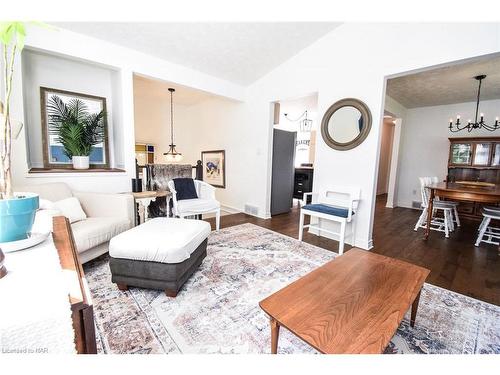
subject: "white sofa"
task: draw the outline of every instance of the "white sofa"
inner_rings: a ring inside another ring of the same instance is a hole
[[[40,198],[54,202],[71,197],[77,197],[87,217],[85,220],[78,221],[71,224],[73,234],[81,263],[87,262],[107,252],[111,238],[133,227],[135,222],[134,198],[129,194],[116,194],[81,192],[72,191],[66,183],[48,183],[46,184],[32,185],[16,188],[15,191],[31,192],[39,194]],[[38,210],[34,225],[43,225],[51,219],[51,215],[44,215],[44,210]],[[46,222],[41,224],[41,220]]]

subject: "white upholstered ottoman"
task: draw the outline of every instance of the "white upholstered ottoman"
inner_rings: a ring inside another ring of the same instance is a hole
[[[126,290],[130,286],[155,289],[164,289],[166,294],[171,297],[175,297],[182,286],[198,267],[206,256],[207,240],[211,230],[210,223],[200,220],[169,218],[154,218],[112,238],[109,245],[110,267],[112,275],[112,282],[116,283],[119,289]]]

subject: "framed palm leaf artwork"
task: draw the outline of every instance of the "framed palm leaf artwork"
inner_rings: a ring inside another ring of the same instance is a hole
[[[213,151],[204,151],[201,153],[201,157],[203,168],[203,181],[208,183],[215,187],[224,188],[226,187],[225,172],[225,150],[217,150]]]
[[[72,156],[88,156],[90,168],[109,168],[108,131],[106,109],[106,98],[79,93],[44,87],[40,87],[43,153],[44,168],[72,168]]]

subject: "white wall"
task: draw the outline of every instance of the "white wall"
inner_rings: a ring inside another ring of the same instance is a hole
[[[66,31],[55,32],[43,29],[28,29],[27,45],[34,48],[92,61],[112,67],[119,72],[122,99],[121,120],[125,129],[123,142],[126,172],[125,176],[110,176],[96,180],[96,176],[72,177],[70,183],[76,187],[88,190],[95,189],[97,180],[100,189],[113,191],[130,189],[130,179],[134,173],[134,141],[132,72],[199,89],[246,102],[223,116],[215,116],[220,122],[211,124],[227,130],[229,134],[217,135],[227,142],[234,142],[233,155],[227,155],[227,168],[238,160],[236,169],[230,178],[237,194],[235,201],[240,208],[247,203],[258,206],[260,216],[269,216],[270,200],[272,133],[272,102],[285,98],[302,97],[314,92],[318,93],[318,119],[334,101],[349,97],[358,98],[366,103],[372,112],[373,126],[368,138],[357,148],[347,151],[337,151],[330,148],[318,136],[315,160],[315,190],[325,189],[335,184],[360,186],[362,193],[362,200],[357,215],[356,245],[365,248],[371,247],[380,129],[383,111],[385,76],[447,62],[500,51],[500,24],[371,24],[353,23],[340,26],[278,67],[246,89],[228,82],[115,45]],[[25,180],[27,164],[24,136],[15,142],[14,173],[18,180]],[[22,94],[16,89],[13,100],[13,116],[23,120]],[[19,73],[16,79],[16,88],[23,87]],[[396,48],[399,53],[390,55],[385,52]]]
[[[111,93],[114,102],[113,125],[123,128],[116,138],[114,146],[118,156],[123,154],[123,160],[115,160],[115,165],[122,166],[125,172],[119,173],[97,173],[91,172],[64,174],[51,173],[47,174],[28,174],[29,164],[26,133],[26,127],[18,139],[13,142],[14,153],[12,159],[14,186],[22,186],[41,183],[62,181],[68,183],[74,190],[114,192],[130,191],[131,187],[130,179],[135,176],[134,144],[133,73],[135,73],[194,88],[226,97],[240,100],[245,98],[245,89],[239,85],[126,48],[103,41],[61,29],[53,30],[34,26],[29,28],[25,47],[39,52],[80,61],[89,64],[100,66],[114,72]],[[12,117],[26,123],[24,107],[29,105],[30,101],[25,102],[22,90],[23,78],[21,71],[22,58],[18,57],[16,65],[16,73],[14,79],[14,88],[11,99]],[[72,80],[80,80],[79,77],[73,77],[65,82]],[[32,109],[27,108],[27,113]]]
[[[455,118],[458,113],[462,116],[462,121],[466,122],[469,118],[474,119],[475,109],[475,102],[408,109],[402,127],[399,169],[397,189],[397,206],[411,207],[413,201],[421,201],[420,188],[418,177],[427,176],[436,176],[444,180],[447,174],[447,167],[449,151],[449,137],[463,137],[496,136],[497,134],[484,130],[476,130],[470,133],[466,132],[452,133],[448,130],[449,118]],[[481,101],[480,112],[485,112],[485,121],[493,124],[496,116],[500,116],[500,100],[491,100],[489,101]]]
[[[244,144],[241,131],[238,125],[240,123],[242,103],[224,98],[212,96],[188,105],[176,104],[174,95],[174,140],[178,152],[183,154],[182,163],[195,165],[197,160],[201,159],[201,151],[226,150],[226,189],[216,188],[216,197],[222,203],[223,207],[239,211],[243,211],[244,194],[253,194],[249,189],[251,185],[246,177],[249,172],[249,161],[245,153],[245,147],[250,145]],[[155,163],[165,163],[163,153],[167,151],[170,143],[170,93],[165,90],[151,90],[151,86],[142,84],[143,80],[134,80],[135,135],[137,142],[149,142],[155,144]]]
[[[302,98],[280,101],[280,105],[279,124],[274,124],[274,128],[297,133],[296,138],[297,141],[309,140],[309,146],[300,145],[296,147],[295,156],[295,167],[300,167],[302,163],[314,163],[314,159],[317,131],[318,127],[317,108],[318,102],[317,93]],[[307,109],[307,118],[312,121],[311,132],[306,132],[300,131],[300,122],[306,117],[300,117]],[[300,121],[292,121],[300,118]]]
[[[113,71],[101,67],[57,57],[26,50],[23,53],[23,61],[22,65],[25,118],[25,123],[28,141],[28,150],[29,156],[28,163],[30,167],[43,167],[43,156],[41,115],[40,87],[45,87],[97,96],[105,97],[108,116],[108,131],[110,154],[110,163],[111,167],[123,168],[123,148],[115,150],[114,145],[121,142],[115,142],[115,137],[119,137],[122,130],[120,121],[116,121],[116,129],[113,115],[115,111],[115,103],[113,99],[113,88],[116,78]]]
[[[148,87],[141,84],[140,81],[134,80],[134,117],[135,141],[139,143],[150,143],[155,145],[155,163],[165,163],[165,158],[163,154],[169,150],[169,145],[171,141],[170,128],[170,93],[166,90],[162,93],[151,91]],[[196,137],[196,133],[198,117],[196,109],[192,106],[175,103],[175,96],[174,98],[174,141],[177,151],[182,153],[183,157],[182,163],[195,165],[200,156],[193,141]]]
[[[390,167],[392,152],[394,130],[395,124],[390,120],[383,120],[382,130],[380,148],[380,156],[378,176],[377,183],[377,195],[382,194],[388,193]]]
[[[393,134],[393,141],[391,155],[387,197],[386,207],[393,208],[397,202],[397,189],[399,165],[399,155],[401,147],[401,129],[406,117],[407,109],[397,101],[387,95],[386,94],[384,105],[385,103],[384,114],[390,114],[395,118]]]
[[[254,187],[259,178],[254,175],[259,172],[253,169],[254,165],[251,154],[257,145],[251,143],[251,137],[252,129],[241,126],[244,116],[244,103],[228,100],[224,98],[214,97],[196,104],[191,109],[197,114],[196,122],[192,125],[191,136],[184,139],[185,144],[192,148],[191,162],[194,163],[201,158],[201,151],[220,150],[225,150],[226,164],[226,188],[216,188],[216,198],[227,208],[239,211],[244,211],[244,203],[248,201],[252,202],[255,195]],[[181,145],[181,139],[177,144]]]
[[[256,170],[267,170],[267,179],[256,181],[254,193],[258,200],[259,207],[269,214],[270,200],[270,182],[271,134],[269,124],[272,118],[270,103],[284,97],[299,97],[311,92],[318,92],[318,105],[320,118],[331,104],[343,98],[350,97],[358,98],[367,104],[373,116],[373,126],[368,138],[357,148],[347,151],[337,151],[328,147],[320,136],[317,141],[314,186],[315,191],[326,189],[335,184],[360,186],[362,193],[360,206],[357,214],[356,245],[365,248],[372,247],[372,227],[374,210],[380,129],[383,113],[384,92],[386,76],[433,65],[500,51],[499,24],[357,24],[342,25],[290,59],[248,88],[246,128],[254,129],[251,138],[245,141],[255,144],[257,148],[253,155]],[[385,51],[398,49],[398,54],[386,54]]]

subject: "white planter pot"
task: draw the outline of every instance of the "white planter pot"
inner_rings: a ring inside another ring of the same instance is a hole
[[[89,156],[73,156],[72,158],[73,168],[76,169],[82,170],[85,169],[89,169]]]

